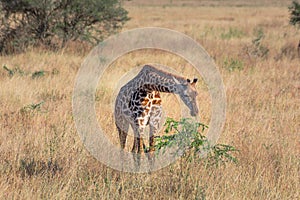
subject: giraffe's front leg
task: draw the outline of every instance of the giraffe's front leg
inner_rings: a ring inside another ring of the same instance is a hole
[[[136,127],[135,137],[134,148],[133,146],[135,153],[137,153],[143,155],[144,155],[145,150],[144,137],[144,131],[148,122],[149,118],[150,117],[145,114],[141,117],[137,118]]]
[[[138,140],[137,145],[138,143],[138,154],[142,155],[140,156],[144,155],[144,150],[145,152],[144,145],[145,147],[143,138],[144,136],[144,129],[145,129],[144,127],[140,127],[139,130],[139,137],[137,138]]]
[[[143,138],[143,134],[139,134],[139,135],[134,137],[134,144],[132,150],[133,153],[137,153],[143,155],[144,155],[144,147],[145,147]],[[139,133],[141,133],[140,131]]]
[[[144,139],[143,141],[144,128],[140,128],[138,126],[135,130],[134,128],[134,145],[133,143],[132,153],[144,154]]]
[[[149,144],[149,158],[152,163],[153,164],[155,157],[154,158],[155,148],[155,142],[154,138],[160,127],[160,123],[162,114],[162,107],[160,106],[154,106],[151,111],[149,124],[150,126]]]
[[[140,167],[141,163],[141,156],[144,155],[144,142],[143,140],[144,128],[140,126],[139,125],[138,123],[134,123],[132,124],[131,124],[134,131],[134,142],[132,150],[134,162],[135,162],[135,167],[138,169]]]
[[[134,140],[134,141],[132,149],[132,153],[138,153],[138,138],[135,133]]]

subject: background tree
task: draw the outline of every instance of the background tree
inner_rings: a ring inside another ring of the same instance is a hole
[[[290,15],[290,24],[291,24],[299,28],[300,26],[300,3],[296,1],[293,1],[291,6],[289,7]],[[298,57],[300,57],[300,42],[299,40],[298,47]]]
[[[289,7],[290,15],[291,15],[290,18],[290,24],[297,26],[299,26],[300,24],[300,3],[296,2],[298,1],[293,1],[291,6]]]
[[[65,46],[66,42],[79,40],[94,43],[101,41],[105,37],[119,30],[129,18],[127,16],[127,11],[123,9],[119,0],[32,0],[0,0],[1,19],[0,36],[0,53],[11,53],[24,50],[28,46],[41,44],[50,47],[60,48]]]

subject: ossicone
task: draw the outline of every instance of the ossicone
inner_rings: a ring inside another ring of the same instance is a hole
[[[195,84],[198,80],[197,78],[194,78],[192,82],[190,79],[187,79],[187,82],[191,84]]]

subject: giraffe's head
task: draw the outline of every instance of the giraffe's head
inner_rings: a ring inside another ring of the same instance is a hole
[[[177,92],[182,100],[185,104],[190,110],[190,114],[195,117],[198,113],[199,112],[198,107],[196,100],[196,98],[198,94],[196,90],[195,85],[198,79],[196,78],[192,79],[194,80],[192,81],[189,79],[187,79],[182,82],[181,82],[174,77],[173,78],[176,84]]]

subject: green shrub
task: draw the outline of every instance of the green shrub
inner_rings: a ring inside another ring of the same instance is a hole
[[[176,132],[172,135],[165,135],[161,137],[156,138],[156,142],[155,146],[158,153],[162,150],[164,154],[165,149],[173,146],[177,146],[176,154],[181,155],[188,161],[199,159],[201,160],[203,153],[206,153],[205,161],[211,166],[218,166],[225,163],[230,162],[236,163],[237,160],[232,153],[237,151],[237,149],[231,145],[221,144],[211,145],[206,136],[203,135],[204,131],[209,127],[203,123],[195,122],[188,118],[184,118],[179,121],[177,121],[171,118],[167,118],[165,125],[165,133],[168,134],[172,131]]]
[[[265,36],[265,35],[262,28],[258,28],[254,30],[255,32],[256,37],[252,40],[252,45],[253,43],[254,48],[252,52],[255,56],[264,58],[268,56],[269,50],[267,47],[262,44],[263,39]]]
[[[128,19],[126,10],[121,7],[119,0],[42,0],[0,0],[0,10],[2,25],[0,31],[0,52],[5,53],[12,53],[18,51],[23,50],[30,45],[35,45],[42,44],[46,46],[58,48],[65,46],[66,42],[75,40],[88,41],[94,43],[100,41],[105,37],[113,33],[123,26]]]
[[[224,62],[224,67],[230,72],[232,72],[236,70],[240,71],[244,69],[244,63],[241,61],[237,59],[229,58],[231,59],[226,58]]]
[[[7,71],[9,77],[12,77],[17,74],[21,76],[26,75],[26,74],[23,70],[18,67],[16,67],[13,69],[8,68],[6,65],[3,65],[3,69],[6,71]]]
[[[41,71],[34,71],[36,72],[32,73],[31,78],[32,76],[32,79],[40,78],[46,75],[44,74],[47,73],[43,70],[39,70]]]
[[[298,1],[293,1],[291,6],[289,7],[290,17],[290,24],[297,26],[297,25],[300,26],[300,3],[296,2]]]
[[[255,38],[252,40],[252,44],[250,45],[245,46],[244,50],[246,51],[247,55],[251,58],[262,58],[264,59],[268,57],[269,53],[269,48],[263,44],[263,40],[265,37],[265,35],[263,29],[260,27],[258,27],[254,29],[254,34]]]
[[[34,104],[36,103],[34,103],[27,105],[20,109],[20,113],[23,114],[31,114],[35,112],[44,112],[46,111],[42,111],[41,106],[46,102],[42,101],[41,102]]]
[[[299,28],[300,26],[300,3],[296,2],[298,1],[293,1],[291,6],[289,7],[290,15],[290,24],[291,24]],[[299,40],[297,49],[298,53],[298,57],[300,58],[300,40]]]
[[[234,28],[230,27],[228,31],[224,33],[221,34],[221,38],[224,39],[239,38],[243,37],[245,34],[244,32],[236,28]]]

